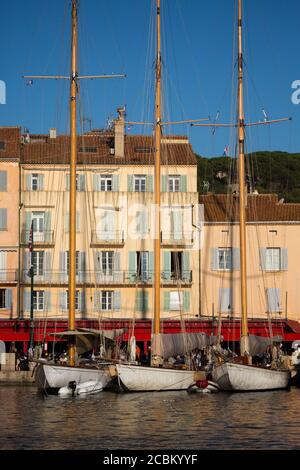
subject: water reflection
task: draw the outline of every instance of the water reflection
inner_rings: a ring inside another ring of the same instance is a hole
[[[64,398],[39,395],[34,387],[8,387],[0,386],[0,449],[108,449],[122,448],[131,449],[158,449],[162,448],[191,449],[300,449],[298,432],[300,424],[300,417],[298,412],[300,389],[293,388],[289,392],[283,391],[240,394],[189,394],[182,392],[127,394],[119,395],[107,392],[85,397]]]

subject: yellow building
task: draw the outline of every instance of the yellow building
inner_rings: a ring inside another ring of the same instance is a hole
[[[300,204],[290,204],[279,201],[277,195],[250,194],[247,198],[246,218],[247,244],[247,289],[249,318],[267,318],[267,312],[274,318],[290,319],[300,321],[300,299],[299,295],[300,275],[298,268],[300,257],[299,237],[300,231]],[[216,316],[220,311],[223,317],[239,318],[241,313],[240,302],[240,261],[238,215],[238,198],[234,195],[208,195],[200,197],[200,203],[204,205],[204,216],[205,220],[201,253],[201,293],[200,311],[201,315]]]
[[[124,111],[119,109],[119,116],[111,130],[91,132],[78,138],[77,193],[77,295],[76,299],[77,319],[151,319],[153,310],[154,195],[153,191],[154,169],[154,145],[152,136],[124,135]],[[30,311],[30,278],[28,274],[31,258],[28,245],[31,226],[33,227],[34,303],[34,318],[66,319],[68,315],[69,171],[69,137],[57,136],[55,129],[51,129],[49,135],[24,135],[21,151],[20,170],[21,193],[20,234],[21,258],[21,285],[20,318],[28,318]],[[162,142],[162,161],[161,176],[162,202],[161,247],[162,317],[180,319],[181,314],[187,317],[199,316],[199,231],[193,224],[197,222],[197,169],[196,158],[186,136],[165,137]]]

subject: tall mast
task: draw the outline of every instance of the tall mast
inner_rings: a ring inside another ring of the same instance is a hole
[[[160,0],[156,0],[156,28],[157,32],[156,51],[156,80],[155,103],[155,225],[154,264],[154,334],[158,334],[160,331],[160,274],[161,269],[160,264],[160,179],[161,175],[160,171],[161,157],[161,29],[160,6]]]
[[[70,188],[69,211],[69,292],[69,331],[75,331],[75,307],[76,285],[76,171],[77,149],[77,130],[76,126],[77,108],[77,79],[78,75],[77,68],[77,0],[72,0],[72,34],[71,57],[71,69],[70,92],[70,137],[71,141],[70,168]],[[75,365],[75,344],[74,337],[71,337],[69,344],[69,359],[71,367]]]
[[[246,196],[245,173],[245,153],[244,149],[245,135],[244,106],[243,87],[243,59],[242,36],[242,0],[238,0],[238,164],[239,186],[239,211],[240,233],[240,255],[241,277],[241,308],[242,318],[241,316],[242,326],[240,348],[241,356],[249,354],[248,320],[247,317],[247,287],[246,278],[247,274],[246,255],[246,235],[245,200]]]

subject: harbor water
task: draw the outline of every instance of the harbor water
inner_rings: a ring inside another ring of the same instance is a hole
[[[299,405],[300,401],[300,389],[293,387],[288,391],[282,391],[247,393],[189,394],[185,392],[115,394],[111,392],[103,392],[96,395],[61,398],[57,396],[44,396],[38,393],[34,386],[8,386],[0,385],[0,449],[47,449],[51,450],[66,449],[113,449],[233,449],[300,449],[299,431],[300,427]]]

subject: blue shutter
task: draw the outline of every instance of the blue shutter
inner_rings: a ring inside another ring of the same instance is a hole
[[[118,291],[114,291],[113,296],[114,309],[115,311],[119,311],[121,308],[121,294],[120,290],[116,290]]]
[[[27,174],[26,177],[26,190],[29,191],[31,190],[31,174]]]
[[[44,296],[44,311],[50,312],[49,311],[51,310],[51,291],[49,290],[50,291],[45,291]]]
[[[24,291],[23,294],[23,307],[25,312],[31,311],[30,310],[30,292],[28,291]]]
[[[281,306],[280,289],[278,288],[267,288],[266,290],[267,292],[268,313],[276,313],[281,312]]]
[[[211,248],[211,270],[218,270],[219,268],[219,255],[218,248]]]
[[[129,252],[129,278],[133,283],[136,279],[137,270],[136,261],[136,253],[134,250],[133,252]]]
[[[262,271],[266,271],[266,259],[267,249],[265,248],[261,248],[260,251],[260,267]]]
[[[121,268],[120,267],[120,253],[118,252],[114,252],[113,257],[113,267],[115,271],[119,272]]]
[[[7,191],[7,172],[5,171],[0,171],[0,191],[3,192]]]
[[[187,192],[187,177],[186,175],[182,175],[181,178],[181,189],[180,187],[181,192]]]
[[[191,280],[190,277],[190,259],[189,252],[185,251],[184,251],[182,255],[182,279],[188,282]]]
[[[101,299],[101,292],[99,290],[95,290],[94,293],[94,310],[97,312],[101,310],[101,303],[100,305]]]
[[[11,309],[12,305],[12,289],[6,289],[5,296],[5,308],[7,309]]]
[[[85,252],[79,252],[78,257],[78,278],[80,282],[84,282],[85,278],[86,263]]]
[[[60,292],[59,296],[60,300],[60,310],[63,312],[67,311],[67,292],[65,291],[61,292]]]
[[[44,191],[44,176],[43,174],[39,174],[38,176],[37,185],[37,189],[42,191],[43,189]]]
[[[132,192],[133,190],[133,175],[128,175],[127,179],[128,187],[128,192]]]
[[[78,174],[78,183],[79,181],[78,187],[78,191],[85,191],[85,176],[84,174],[80,174],[79,176]]]
[[[281,248],[280,252],[281,256],[281,270],[283,271],[287,271],[288,269],[288,249],[286,248]]]
[[[190,292],[188,291],[184,291],[183,294],[183,308],[185,312],[189,312],[190,310]]]
[[[240,249],[238,248],[232,248],[232,269],[238,271],[240,270]]]
[[[219,311],[222,313],[227,313],[232,311],[232,289],[230,288],[220,288],[219,291]]]
[[[70,191],[70,174],[66,174],[66,191]]]
[[[112,178],[112,191],[117,192],[119,191],[119,175],[113,175]]]
[[[100,176],[99,174],[93,174],[93,191],[99,191],[100,188],[99,184],[99,180]]]
[[[170,292],[166,291],[164,291],[163,300],[164,298],[163,309],[165,311],[169,311],[170,309]]]
[[[67,278],[68,278],[67,274],[66,263],[66,253],[68,252],[60,252],[59,255],[59,264],[60,278],[61,282],[67,282]]]
[[[0,230],[7,230],[7,209],[5,208],[1,208],[0,211]]]
[[[52,275],[51,268],[51,254],[48,250],[47,252],[44,252],[44,268],[43,272],[44,276],[44,279],[49,282],[51,279],[51,273]]]
[[[167,176],[163,175],[161,177],[161,190],[162,192],[166,192],[167,190]]]
[[[47,211],[44,216],[45,217],[44,222],[45,220],[45,241],[48,242],[52,241],[51,238],[51,212]]]
[[[147,178],[147,191],[149,192],[153,192],[153,176],[151,175],[150,174]]]
[[[163,254],[163,279],[169,281],[171,277],[171,252],[169,251],[164,251]]]
[[[149,256],[148,261],[149,265],[148,266],[148,279],[150,283],[152,283],[154,278],[154,254],[151,250],[151,252],[149,252]]]

